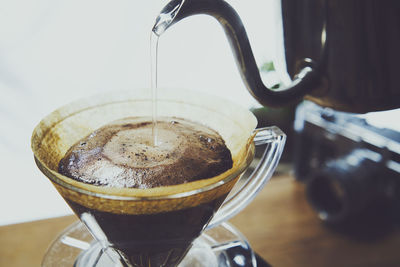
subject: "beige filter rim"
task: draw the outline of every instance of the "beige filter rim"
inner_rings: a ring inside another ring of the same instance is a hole
[[[234,164],[231,169],[217,176],[184,184],[146,189],[101,187],[83,183],[57,173],[58,163],[72,145],[95,130],[112,121],[126,117],[137,116],[149,116],[151,112],[151,92],[148,88],[126,92],[113,92],[84,99],[74,102],[58,109],[47,116],[37,125],[32,134],[31,145],[38,167],[56,186],[62,195],[69,194],[69,198],[74,198],[74,193],[114,200],[155,200],[187,197],[202,192],[209,191],[220,186],[230,184],[247,168],[254,156],[253,134],[257,121],[252,113],[242,107],[224,99],[198,92],[179,89],[160,89],[158,93],[158,112],[164,116],[168,116],[188,119],[208,126],[216,130],[224,139],[228,147],[231,151]],[[229,191],[234,183],[223,191]]]

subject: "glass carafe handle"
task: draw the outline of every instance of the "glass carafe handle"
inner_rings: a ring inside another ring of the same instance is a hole
[[[263,187],[272,175],[277,166],[283,150],[286,139],[286,135],[277,127],[273,126],[272,127],[260,128],[255,130],[256,134],[254,140],[254,145],[266,145],[265,150],[258,164],[249,177],[243,177],[239,179],[246,179],[240,188],[231,193],[222,205],[209,224],[207,228],[211,228],[218,225],[223,222],[228,220],[246,207]]]

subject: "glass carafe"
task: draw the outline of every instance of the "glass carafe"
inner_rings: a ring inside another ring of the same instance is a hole
[[[231,152],[234,163],[231,169],[218,176],[178,185],[147,189],[102,187],[79,182],[58,173],[58,163],[71,146],[98,128],[114,120],[129,117],[151,116],[151,90],[133,90],[129,92],[100,95],[64,106],[43,119],[33,132],[32,147],[38,167],[46,175],[95,239],[99,253],[108,257],[117,266],[175,266],[180,263],[197,238],[205,231],[221,224],[239,212],[250,202],[269,179],[277,165],[285,143],[285,135],[276,126],[256,130],[257,121],[250,111],[223,99],[188,90],[172,90],[162,89],[159,94],[158,105],[159,114],[169,117],[179,117],[207,125],[217,131],[224,139]],[[255,145],[267,145],[263,156],[251,175],[244,180],[240,177],[253,160]],[[92,266],[99,266],[95,259],[100,259],[100,255],[93,255]]]

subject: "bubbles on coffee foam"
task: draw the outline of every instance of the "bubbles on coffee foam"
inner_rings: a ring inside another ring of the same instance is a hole
[[[94,132],[71,148],[60,162],[59,167],[60,173],[80,181],[91,184],[118,187],[124,187],[147,188],[184,183],[200,179],[212,177],[221,173],[232,167],[232,160],[230,152],[225,145],[223,140],[214,130],[199,124],[176,118],[164,118],[158,122],[158,142],[155,147],[153,144],[151,119],[147,118],[126,118],[107,125]]]
[[[152,131],[151,127],[141,128],[133,128],[121,131],[114,135],[108,143],[104,145],[103,152],[104,156],[112,160],[115,164],[128,166],[135,168],[153,167],[162,164],[169,164],[173,162],[181,147],[185,144],[185,140],[176,133],[160,124],[158,131],[158,141],[155,147],[153,144]]]

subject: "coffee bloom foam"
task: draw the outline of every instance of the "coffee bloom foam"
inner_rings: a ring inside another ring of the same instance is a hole
[[[157,144],[154,144],[153,131],[153,124],[149,118],[142,118],[132,117],[112,122],[95,131],[71,147],[59,164],[59,173],[85,183],[104,186],[138,188],[144,189],[162,186],[175,185],[212,177],[224,172],[232,167],[232,160],[231,155],[222,138],[217,132],[205,126],[185,120],[176,118],[163,118],[157,122]]]

